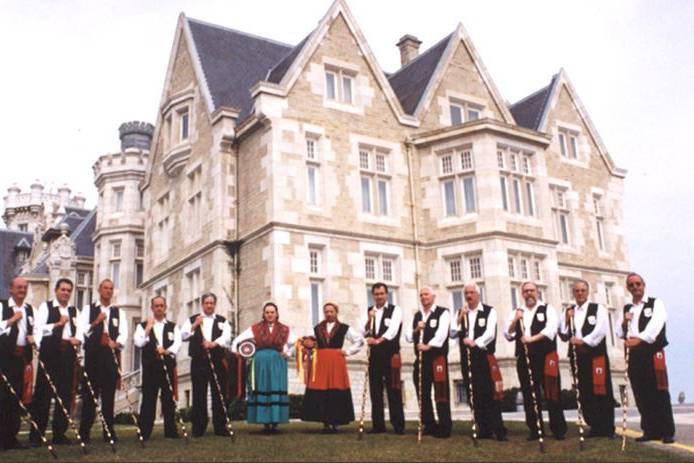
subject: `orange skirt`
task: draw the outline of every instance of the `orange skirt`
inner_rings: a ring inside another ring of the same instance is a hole
[[[308,385],[308,389],[323,390],[346,390],[350,389],[349,376],[348,376],[346,360],[341,349],[317,349],[318,356],[315,375],[315,379],[311,378]]]

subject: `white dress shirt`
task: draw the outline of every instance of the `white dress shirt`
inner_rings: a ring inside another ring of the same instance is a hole
[[[558,330],[558,318],[557,313],[551,305],[547,304],[546,313],[546,323],[544,329],[538,333],[543,335],[550,340],[554,340]],[[532,336],[531,331],[531,325],[537,311],[537,308],[546,304],[543,302],[538,300],[534,306],[531,309],[524,305],[518,308],[523,310],[523,314],[524,336]],[[514,341],[516,337],[516,331],[508,332],[512,325],[516,314],[516,310],[512,310],[509,315],[504,335],[508,341]]]
[[[238,335],[234,340],[231,346],[231,350],[233,353],[237,353],[238,344],[244,341],[249,340],[254,340],[254,335],[251,326]],[[291,328],[288,327],[288,336],[287,341],[283,347],[283,352],[289,355],[293,354],[294,350],[294,345],[297,339],[296,335]],[[271,334],[274,329],[274,324],[268,327]]]
[[[182,342],[181,330],[175,324],[174,326],[173,332],[169,333],[173,336],[173,343],[166,349],[169,355],[176,356],[181,346]],[[134,332],[133,340],[136,347],[142,348],[150,342],[150,337],[145,335],[145,328],[143,328],[141,324],[138,324]],[[163,319],[162,321],[155,320],[152,329],[152,331],[156,340],[156,347],[163,347],[163,336],[165,324],[167,320]]]
[[[127,319],[124,310],[119,308],[119,319],[118,328],[119,334],[114,342],[118,343],[122,349],[126,344],[129,333]],[[78,318],[79,320],[78,326],[79,325],[85,339],[92,335],[93,330],[90,323],[90,317],[91,305],[86,305],[82,310]],[[105,307],[100,304],[100,301],[95,304],[106,316],[103,322],[103,332],[108,334],[108,328],[111,322],[110,317],[111,305]]]
[[[607,309],[599,303],[596,315],[587,319],[587,311],[590,301],[587,301],[580,306],[576,306],[574,313],[574,317],[575,337],[582,340],[591,347],[595,347],[600,344],[607,334],[609,329],[609,321]],[[561,317],[560,330],[561,335],[568,340],[570,327],[566,320],[566,315],[564,310]],[[583,327],[586,322],[595,327],[587,336],[583,337],[582,332]]]
[[[399,306],[395,305],[389,322],[387,322],[387,328],[382,337],[389,341],[394,339],[398,336],[398,332],[402,323],[402,310]],[[376,333],[379,331],[385,308],[387,304],[381,307],[373,307],[375,310],[375,329]],[[361,315],[360,324],[360,328],[364,337],[369,331],[365,328],[369,319],[368,313],[366,313]]]
[[[68,305],[63,306],[56,300],[51,300],[52,306],[58,308],[61,317],[64,316],[68,318],[68,322],[63,326],[62,337],[61,339],[67,341],[74,336],[78,341],[83,342],[83,335],[79,319],[80,311],[76,309],[76,314],[74,319],[70,320],[70,315],[68,309]],[[53,330],[56,324],[47,322],[49,315],[48,302],[43,302],[39,307],[36,316],[36,320],[35,333],[39,333],[40,339],[36,339],[38,345],[42,339],[53,335]],[[75,333],[72,333],[71,322],[75,324]]]
[[[643,310],[644,304],[648,301],[649,296],[645,294],[639,304],[635,304],[628,310],[632,315],[632,319],[627,328],[626,336],[622,329],[623,315],[619,322],[615,327],[615,331],[618,337],[622,338],[629,337],[637,337],[650,344],[654,343],[658,335],[664,326],[667,320],[667,315],[664,303],[659,298],[655,298],[651,318],[643,331],[639,331],[639,319]]]
[[[496,338],[497,314],[495,309],[491,308],[487,317],[485,329],[482,335],[474,339],[475,344],[481,349],[485,349]],[[470,309],[468,313],[468,338],[471,339],[474,334],[474,327],[476,326],[478,313],[482,308],[482,304],[480,301],[476,307]],[[456,315],[456,320],[451,325],[451,338],[456,339],[462,331],[462,327],[460,323],[458,323],[458,318]]]
[[[218,327],[222,332],[220,336],[215,339],[212,339],[212,330],[217,314],[215,313],[208,315],[201,313],[202,319],[201,327],[204,340],[215,342],[222,347],[227,347],[231,339],[231,332],[229,323],[225,321],[224,322],[220,322]],[[192,324],[189,317],[183,325],[180,331],[181,335],[183,341],[188,341],[194,335],[194,331],[192,331]]]
[[[449,333],[451,323],[450,322],[450,310],[445,310],[440,316],[436,328],[435,334],[426,344],[435,348],[441,348],[447,340]],[[422,307],[419,311],[425,324],[429,323],[429,319],[438,306],[432,306],[430,310],[426,313]],[[412,329],[407,329],[405,332],[405,338],[407,342],[412,343],[414,338],[414,333]],[[408,326],[413,326],[414,320],[413,322]],[[420,337],[420,344],[423,338]]]
[[[23,316],[16,324],[18,328],[18,335],[16,345],[19,346],[26,346],[27,342],[26,337],[27,337],[28,323],[34,325],[33,317],[27,315],[27,305],[26,301],[22,306],[18,306],[11,296],[7,302],[9,307],[13,309],[14,313],[21,312]],[[0,336],[10,334],[12,327],[7,323],[7,319],[0,321]]]

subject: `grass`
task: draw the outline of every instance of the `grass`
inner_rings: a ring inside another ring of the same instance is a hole
[[[157,427],[145,449],[140,449],[133,427],[117,427],[120,440],[116,453],[111,453],[108,445],[100,440],[101,431],[94,427],[88,456],[82,455],[78,446],[56,446],[60,461],[292,461],[412,461],[598,461],[692,461],[692,459],[628,440],[626,453],[620,451],[621,439],[587,439],[584,451],[579,451],[577,428],[572,425],[565,441],[557,441],[550,437],[545,442],[546,454],[539,453],[537,442],[526,442],[527,429],[523,423],[508,422],[510,442],[482,441],[475,448],[471,442],[469,423],[459,422],[454,425],[453,438],[442,440],[426,436],[420,445],[416,440],[416,423],[408,421],[406,434],[402,436],[391,434],[365,435],[362,441],[357,440],[356,425],[343,427],[337,435],[321,435],[321,424],[292,423],[280,427],[281,434],[268,436],[261,433],[261,427],[235,422],[236,440],[210,435],[211,424],[205,437],[191,440],[187,447],[182,439],[178,441],[163,438],[161,426]],[[45,447],[35,449],[0,452],[0,461],[44,462],[52,460]]]

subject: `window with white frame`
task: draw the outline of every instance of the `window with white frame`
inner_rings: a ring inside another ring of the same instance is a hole
[[[199,235],[201,227],[202,197],[201,166],[198,167],[189,172],[187,176],[188,197],[187,200],[187,225],[188,231],[187,236],[188,240],[196,238]]]
[[[113,283],[114,289],[118,289],[120,286],[120,264],[122,245],[121,240],[115,241],[110,242],[111,247],[110,266],[110,278]]]
[[[595,194],[593,197],[593,205],[596,227],[596,239],[599,251],[607,251],[607,244],[605,236],[604,220],[603,211],[602,200],[602,196]]]
[[[185,274],[186,289],[185,302],[187,311],[185,316],[191,316],[201,310],[201,269],[198,267]]]
[[[324,283],[323,256],[323,247],[316,245],[309,245],[308,249],[309,261],[309,299],[310,321],[313,327],[322,320],[323,289]]]
[[[615,314],[616,310],[614,298],[613,296],[614,284],[610,282],[605,283],[605,306],[608,312],[608,321],[610,327],[614,326],[613,323],[616,317]],[[611,345],[614,346],[615,342],[614,330],[609,328],[610,335]]]
[[[154,296],[161,297],[165,299],[167,298],[168,290],[168,288],[166,284],[162,285],[154,288]]]
[[[472,103],[460,100],[450,99],[450,113],[451,125],[457,125],[462,123],[480,119],[482,113],[483,107],[477,104]]]
[[[143,261],[144,257],[144,240],[136,239],[135,268],[135,284],[137,288],[142,284],[144,277],[144,265]]]
[[[501,204],[504,211],[515,214],[533,217],[537,216],[537,210],[533,171],[533,153],[523,150],[504,145],[497,145],[497,163],[500,173]]]
[[[574,160],[579,160],[578,137],[578,132],[562,128],[558,129],[558,140],[560,149],[560,153],[563,158]]]
[[[556,239],[563,245],[571,245],[572,241],[571,234],[571,216],[566,195],[567,197],[567,189],[556,185],[551,185],[550,189],[552,200],[552,213]]]
[[[387,216],[391,214],[391,203],[390,199],[391,179],[389,160],[389,152],[382,149],[370,146],[360,145],[359,150],[360,184],[362,204],[361,212],[376,215],[383,216]]]
[[[481,253],[471,253],[469,254],[459,255],[446,258],[447,272],[447,288],[451,297],[451,301],[454,311],[459,309],[465,304],[463,291],[465,283],[473,281],[479,286],[481,298],[485,299],[484,273]]]
[[[320,155],[318,137],[314,136],[306,136],[306,161],[307,183],[307,196],[306,200],[308,205],[315,206],[319,205],[320,168]]]
[[[122,212],[124,205],[124,187],[114,187],[113,190],[113,212]]]
[[[397,299],[397,291],[399,284],[399,271],[397,267],[397,256],[374,253],[366,253],[364,259],[367,300],[369,306],[373,305],[373,299],[371,291],[372,285],[377,282],[383,282],[389,287],[388,298],[389,303],[394,303]]]
[[[508,272],[510,283],[511,298],[513,307],[518,307],[522,302],[521,286],[524,281],[532,281],[537,285],[540,300],[546,289],[546,283],[544,269],[544,256],[530,253],[514,251],[508,250]]]
[[[177,111],[179,123],[179,141],[184,141],[189,139],[190,133],[190,112],[187,106]]]
[[[90,272],[86,271],[78,271],[77,276],[75,288],[75,304],[77,308],[81,310],[83,306],[91,302],[92,294],[92,289],[91,285],[92,277]]]
[[[170,236],[169,209],[170,197],[168,192],[158,199],[157,204],[157,212],[158,218],[155,231],[156,235],[155,246],[157,260],[160,260],[166,257],[169,248]]]
[[[474,165],[474,155],[471,145],[438,154],[439,170],[439,179],[442,197],[443,211],[445,217],[455,217],[476,212],[477,208],[476,189]]]
[[[567,307],[574,304],[573,291],[573,286],[576,281],[579,281],[575,278],[565,277],[560,277],[560,293],[561,303],[563,307]]]
[[[347,104],[354,104],[354,84],[356,80],[356,76],[355,72],[331,66],[329,67],[326,66],[325,73],[325,83],[326,87],[325,96],[326,100]]]

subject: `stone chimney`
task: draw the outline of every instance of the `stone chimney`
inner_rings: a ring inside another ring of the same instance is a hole
[[[418,56],[420,46],[422,42],[416,37],[409,34],[407,34],[401,37],[396,45],[400,51],[401,63],[401,67],[406,65]]]
[[[64,207],[69,205],[69,202],[71,190],[67,185],[68,184],[62,184],[64,185],[59,188],[58,187],[59,204]]]
[[[121,151],[124,151],[129,148],[134,148],[146,151],[149,151],[151,144],[153,135],[154,127],[152,124],[138,121],[132,121],[121,124],[119,131],[121,143]]]
[[[31,205],[38,205],[42,204],[44,187],[38,179],[30,186],[31,196]]]

